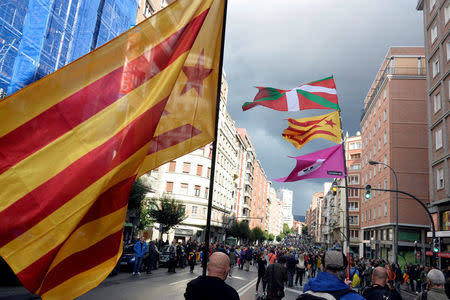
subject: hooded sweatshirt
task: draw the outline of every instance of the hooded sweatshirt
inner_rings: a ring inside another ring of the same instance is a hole
[[[347,284],[332,274],[327,272],[319,272],[317,276],[309,280],[305,285],[303,289],[304,293],[308,291],[319,292],[325,292],[336,291],[349,290],[349,293],[341,296],[340,299],[345,300],[363,300],[364,298],[358,294],[352,291]]]

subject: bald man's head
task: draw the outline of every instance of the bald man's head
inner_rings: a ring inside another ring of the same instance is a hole
[[[385,286],[386,285],[388,276],[387,271],[385,268],[381,267],[377,267],[373,270],[372,277],[372,284],[376,284],[381,286]]]
[[[230,261],[228,255],[222,252],[215,252],[210,256],[208,264],[207,263],[208,275],[211,276],[220,278],[224,281],[227,277],[228,273],[230,269]]]

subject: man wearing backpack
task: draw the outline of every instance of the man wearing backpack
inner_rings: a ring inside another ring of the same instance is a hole
[[[351,289],[344,281],[346,276],[346,271],[348,262],[346,257],[341,251],[332,250],[325,253],[322,260],[323,272],[319,272],[316,277],[309,280],[304,286],[303,293],[296,300],[316,300],[320,299],[335,300],[363,300],[364,298]]]
[[[402,298],[401,296],[395,289],[391,288],[387,285],[388,281],[388,273],[386,269],[382,267],[378,267],[373,270],[372,275],[372,286],[365,288],[362,295],[365,299],[372,300],[401,300]]]

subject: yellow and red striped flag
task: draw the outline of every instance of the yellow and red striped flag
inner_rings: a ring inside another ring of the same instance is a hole
[[[310,141],[317,138],[322,138],[327,139],[336,143],[340,143],[342,138],[341,135],[341,125],[339,115],[339,111],[335,111],[328,114],[306,118],[296,119],[288,118],[289,127],[283,131],[282,137],[286,140],[294,145],[298,149],[302,147]]]
[[[11,267],[27,289],[45,299],[72,299],[97,286],[112,270],[122,252],[122,234],[130,188],[136,177],[170,160],[190,152],[213,141],[217,90],[225,0],[178,0],[161,11],[98,49],[14,94],[0,102],[0,245],[0,254]]]

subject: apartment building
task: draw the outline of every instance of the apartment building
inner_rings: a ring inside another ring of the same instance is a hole
[[[252,202],[251,207],[251,216],[252,218],[249,223],[250,228],[259,227],[262,231],[268,231],[267,222],[268,219],[267,214],[270,203],[268,195],[270,184],[266,176],[261,164],[259,160],[255,160],[253,178]]]
[[[291,229],[293,226],[293,215],[292,210],[293,196],[293,192],[292,190],[284,189],[279,189],[277,192],[277,196],[283,204],[283,224],[287,224]]]
[[[425,51],[423,47],[390,47],[364,101],[364,109],[361,119],[362,140],[361,185],[370,185],[374,188],[396,189],[396,175],[399,189],[411,193],[424,202],[428,202],[428,134],[426,84],[426,68]],[[394,262],[394,232],[396,221],[396,193],[373,191],[370,199],[361,198],[361,225],[365,249],[364,256],[382,258]],[[414,243],[418,243],[419,247],[425,245],[425,232],[429,230],[430,223],[426,213],[420,205],[410,198],[399,194],[398,199],[399,240],[398,255],[409,262],[415,262]]]
[[[450,187],[449,183],[450,177],[449,164],[450,156],[449,152],[450,130],[450,50],[450,1],[434,0],[419,0],[416,9],[423,11],[424,21],[425,50],[427,73],[426,95],[428,110],[428,122],[427,126],[429,149],[428,155],[429,159],[429,208],[432,213],[441,246],[439,250],[443,252],[450,252],[450,211]],[[441,257],[441,266],[450,266],[450,259]]]

